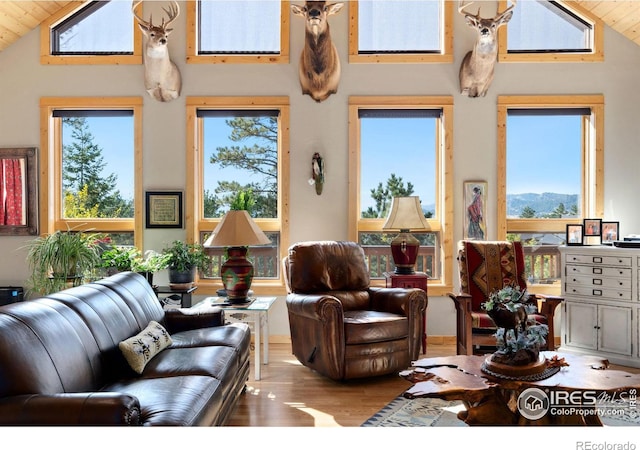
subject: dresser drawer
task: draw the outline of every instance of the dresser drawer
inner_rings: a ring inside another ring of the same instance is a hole
[[[566,264],[572,264],[570,263],[610,266],[614,266],[631,267],[633,258],[624,256],[602,256],[578,254],[566,254]]]
[[[567,290],[571,287],[582,287],[605,288],[609,288],[625,290],[631,290],[632,286],[632,282],[631,277],[623,278],[609,278],[600,276],[586,275],[575,275],[567,275],[566,280]]]
[[[596,266],[598,267],[571,264],[567,264],[565,268],[565,274],[568,278],[574,275],[593,275],[605,277],[618,277],[632,279],[632,269],[623,267],[604,267]]]
[[[568,296],[578,296],[585,300],[591,300],[600,298],[605,299],[623,301],[631,301],[632,293],[631,295],[631,290],[618,289],[592,286],[570,285],[567,283],[565,286],[565,290],[564,294]]]

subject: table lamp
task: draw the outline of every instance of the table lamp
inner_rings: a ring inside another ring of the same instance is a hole
[[[410,234],[410,230],[427,230],[429,226],[424,216],[418,196],[410,196],[406,197],[393,197],[392,206],[386,222],[383,226],[383,230],[401,232],[391,241],[391,251],[395,266],[395,274],[413,274],[415,264],[418,254],[420,244],[417,238]]]
[[[252,263],[246,257],[249,246],[270,244],[270,240],[252,219],[246,210],[231,210],[225,214],[221,221],[204,243],[204,247],[227,247],[227,259],[220,268],[221,279],[227,295],[229,303],[247,303],[247,297],[252,281],[254,272]]]

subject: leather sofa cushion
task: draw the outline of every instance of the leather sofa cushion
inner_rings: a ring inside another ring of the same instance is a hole
[[[406,317],[395,314],[384,312],[359,310],[361,311],[344,311],[345,333],[345,341],[347,345],[390,341],[407,338],[408,329],[408,322]]]
[[[220,411],[224,397],[221,392],[223,388],[220,381],[210,376],[188,375],[182,376],[151,378],[146,377],[129,379],[124,379],[101,388],[105,392],[117,392],[130,395],[138,398],[141,405],[140,422],[147,426],[190,426],[209,425],[216,422],[216,417]]]

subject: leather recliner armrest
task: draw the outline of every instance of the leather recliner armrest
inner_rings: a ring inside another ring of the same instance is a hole
[[[168,333],[174,333],[194,329],[221,326],[225,324],[225,317],[223,308],[217,306],[209,308],[188,308],[172,309],[165,311],[165,323]]]
[[[15,426],[21,425],[38,426],[52,425],[85,426],[108,425],[120,426],[125,425],[140,425],[140,405],[137,398],[133,396],[114,392],[84,392],[80,393],[64,393],[48,395],[21,395],[0,399],[0,424]]]
[[[342,317],[343,310],[341,302],[334,296],[323,294],[316,295],[312,294],[299,294],[291,293],[287,295],[287,309],[297,315],[309,318],[315,320],[321,320],[326,316],[327,308]]]
[[[426,294],[423,290],[415,288],[408,289],[402,288],[393,288],[371,287],[369,290],[371,298],[371,303],[374,310],[400,314],[409,317],[418,312],[422,312],[427,306],[427,299]]]

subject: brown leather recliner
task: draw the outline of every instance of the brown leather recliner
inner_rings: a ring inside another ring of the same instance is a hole
[[[370,279],[363,249],[356,242],[323,241],[300,242],[291,246],[287,257],[283,259],[284,274],[288,293],[286,303],[288,311],[293,353],[302,364],[334,380],[342,380],[390,374],[407,368],[412,360],[418,359],[423,329],[422,315],[427,306],[426,293],[420,289],[369,287]]]

